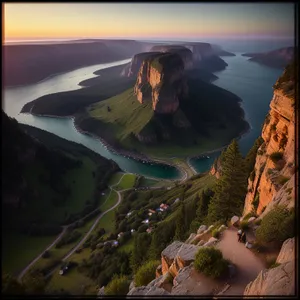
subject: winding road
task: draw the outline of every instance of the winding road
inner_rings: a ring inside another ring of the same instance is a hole
[[[67,260],[86,240],[91,233],[92,232],[99,221],[105,214],[114,209],[119,205],[122,199],[121,192],[122,192],[128,189],[118,191],[114,190],[113,187],[119,184],[126,173],[125,172],[118,182],[113,185],[108,187],[112,190],[109,192],[113,191],[117,192],[118,196],[118,200],[116,204],[99,215],[93,224],[90,229],[79,242],[62,260],[63,261]],[[63,230],[62,231],[59,235],[45,250],[26,266],[20,273],[18,277],[18,281],[20,282],[24,276],[28,271],[42,256],[45,251],[49,251],[62,237],[66,232],[68,228],[68,227],[81,220],[83,220],[88,216],[95,211],[95,210],[90,213],[79,220],[65,226],[63,226]],[[109,194],[106,200],[102,205],[105,204],[110,195],[110,194]],[[51,273],[46,276],[48,276],[54,272],[52,271]]]

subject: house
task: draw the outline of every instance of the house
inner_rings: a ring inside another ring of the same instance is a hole
[[[151,212],[152,214],[156,212],[155,211],[151,209],[148,210],[150,214]]]
[[[100,194],[103,196],[106,194],[103,192]]]
[[[119,241],[113,241],[113,246],[116,247],[117,247],[119,243],[117,242]]]
[[[153,228],[151,227],[146,230],[147,233],[151,233],[153,230]]]
[[[131,233],[134,233],[135,231],[135,229],[131,229]]]
[[[126,216],[129,217],[132,213],[133,212],[128,212]]]
[[[175,198],[177,199],[173,202],[176,203],[181,200],[179,199],[181,198]]]
[[[117,235],[119,239],[120,238],[124,235],[124,232],[121,232]]]
[[[145,219],[147,220],[142,221],[142,223],[147,224],[149,223],[149,219]]]
[[[152,216],[152,213],[150,212],[147,214],[150,216]]]

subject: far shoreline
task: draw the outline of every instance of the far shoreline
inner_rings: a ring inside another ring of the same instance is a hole
[[[123,149],[118,149],[114,147],[98,135],[82,129],[79,124],[76,123],[76,116],[72,115],[65,116],[61,116],[41,114],[32,113],[32,107],[30,112],[24,112],[33,116],[42,117],[64,119],[72,119],[73,125],[75,130],[80,133],[91,137],[94,139],[99,140],[104,147],[110,152],[117,155],[122,156],[125,158],[130,158],[135,160],[139,162],[145,162],[148,164],[158,164],[165,165],[176,168],[179,172],[181,174],[180,178],[172,179],[164,179],[162,180],[178,181],[183,182],[188,179],[188,174],[183,168],[179,168],[176,164],[164,160],[170,158],[161,158],[153,156],[152,159],[145,154],[141,153],[137,154]],[[190,155],[186,157],[180,158],[185,160],[187,164],[194,174],[202,173],[197,171],[191,162],[192,159],[196,159],[202,156],[206,156],[213,153],[219,152],[229,146],[230,142],[229,143],[219,148],[203,152],[196,155]],[[248,125],[247,128],[240,133],[235,139],[239,140],[243,137],[250,132],[251,128],[249,122],[245,120],[243,115],[243,121],[244,119]],[[158,177],[151,177],[157,179],[163,179]],[[128,173],[127,171],[124,172]]]

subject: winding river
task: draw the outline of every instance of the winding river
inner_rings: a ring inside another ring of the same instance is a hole
[[[166,179],[176,179],[182,176],[178,169],[167,165],[143,163],[130,158],[126,158],[109,151],[99,140],[80,133],[75,130],[72,119],[68,119],[40,117],[33,116],[29,114],[21,114],[20,112],[24,104],[42,96],[48,94],[79,89],[78,83],[84,80],[91,78],[96,77],[92,72],[114,66],[128,63],[131,59],[95,65],[78,69],[65,73],[52,76],[38,83],[24,86],[7,88],[4,89],[4,98],[3,109],[10,116],[15,118],[21,123],[27,124],[48,131],[68,140],[80,143],[107,158],[115,161],[123,171],[140,174],[145,176]],[[251,130],[241,138],[239,142],[241,149],[244,155],[252,146],[254,141],[260,134],[262,125],[269,108],[269,104],[272,97],[272,87],[281,72],[249,61],[238,53],[236,57],[228,57],[222,58],[228,63],[228,67],[224,70],[216,73],[219,78],[213,83],[216,85],[226,89],[234,93],[243,100],[242,106],[245,111],[247,120],[251,126]],[[213,161],[220,153],[213,153],[208,159],[196,158],[191,159],[190,162],[197,172],[203,172],[209,169]]]

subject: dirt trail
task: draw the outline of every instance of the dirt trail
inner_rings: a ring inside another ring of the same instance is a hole
[[[264,262],[249,249],[244,246],[246,244],[238,242],[237,237],[237,228],[231,227],[223,232],[223,236],[217,246],[217,248],[221,250],[223,254],[224,258],[229,259],[236,267],[236,275],[227,283],[231,286],[221,295],[243,295],[244,290],[247,284],[255,279],[261,270],[265,268]],[[250,239],[247,236],[247,240],[253,240],[252,235]]]

